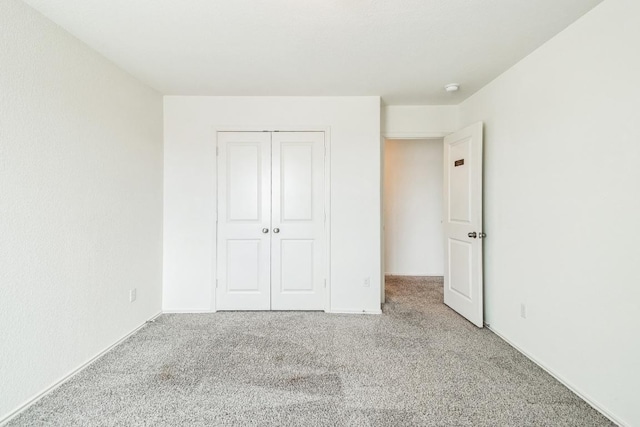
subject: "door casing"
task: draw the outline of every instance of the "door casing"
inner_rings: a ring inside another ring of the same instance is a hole
[[[325,256],[324,271],[324,275],[326,282],[324,309],[325,312],[331,312],[331,196],[331,128],[326,126],[305,126],[301,127],[265,125],[258,126],[227,125],[229,126],[218,126],[214,127],[216,156],[218,151],[218,132],[324,132],[325,136],[324,188],[324,199],[325,219],[324,223],[325,243],[324,252]],[[211,312],[216,312],[216,294],[218,263],[217,243],[218,233],[218,193],[217,170],[217,160],[215,174],[216,178],[216,194],[213,196],[216,202],[216,225],[213,238],[213,245],[214,251],[212,255],[214,260],[213,265],[211,289]]]

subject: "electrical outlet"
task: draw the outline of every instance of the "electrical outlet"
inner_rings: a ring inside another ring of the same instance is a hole
[[[137,290],[138,289],[134,288],[129,291],[129,299],[130,303],[134,303],[132,302],[136,301],[137,295]]]
[[[523,319],[526,319],[526,314],[527,316],[526,310],[526,306],[525,304],[521,304],[520,310],[520,314]]]
[[[363,287],[370,287],[370,277],[366,277],[363,281]]]

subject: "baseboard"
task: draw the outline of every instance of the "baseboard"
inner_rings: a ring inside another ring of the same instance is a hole
[[[53,391],[66,382],[100,358],[144,327],[149,322],[154,320],[164,313],[161,311],[153,316],[143,323],[135,328],[120,339],[75,369],[35,396],[33,397],[13,411],[8,414],[0,420],[0,427],[3,426],[38,401]]]
[[[385,276],[401,276],[420,277],[443,277],[443,273],[403,273],[387,272],[386,271]]]
[[[606,410],[595,400],[581,392],[562,376],[558,374],[512,342],[503,335],[488,324],[486,322],[484,326],[525,356],[573,392],[608,419],[621,427],[626,427],[627,425],[622,421]]]
[[[181,309],[173,309],[171,310],[163,310],[162,313],[165,314],[197,314],[210,313],[214,313],[217,311],[213,310],[203,310]]]
[[[382,310],[381,309],[375,310],[345,310],[339,309],[337,310],[333,310],[327,311],[327,313],[336,314],[375,314],[382,314]]]
[[[326,311],[327,313],[342,314],[381,314],[383,310],[344,310],[341,309],[337,310],[330,310]],[[178,309],[179,310],[163,310],[162,314],[199,314],[216,313],[216,311],[206,310],[192,310],[186,309],[182,310]],[[241,312],[248,310],[234,310]],[[270,311],[268,310],[257,310],[260,311]],[[252,311],[251,309],[247,311]]]

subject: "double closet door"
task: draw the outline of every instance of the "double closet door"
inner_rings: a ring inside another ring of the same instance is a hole
[[[216,310],[322,310],[325,306],[325,245],[324,176],[325,148],[324,132],[218,132],[218,147],[217,198],[218,202]]]

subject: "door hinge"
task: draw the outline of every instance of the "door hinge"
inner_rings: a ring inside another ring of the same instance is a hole
[[[328,287],[327,286],[327,279],[324,279],[324,288]]]
[[[220,155],[219,154],[219,148],[220,147],[216,146],[216,156]]]
[[[218,279],[216,279],[216,286],[215,286],[217,290],[218,286]]]

